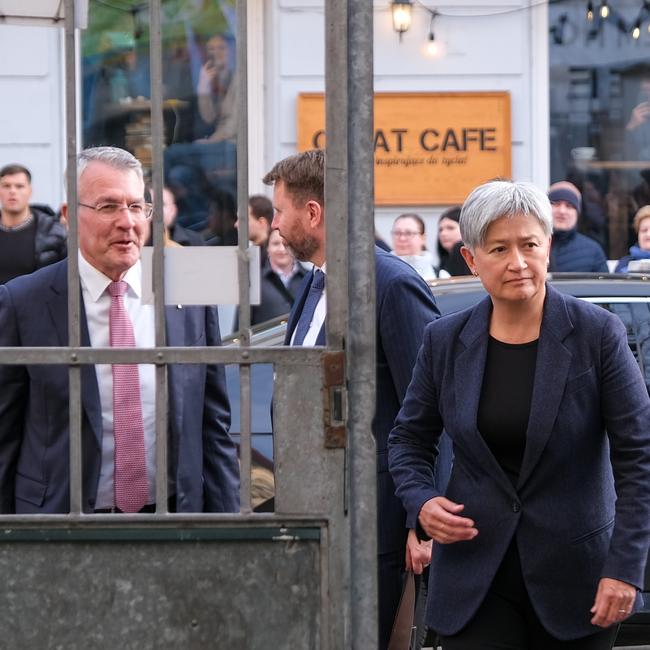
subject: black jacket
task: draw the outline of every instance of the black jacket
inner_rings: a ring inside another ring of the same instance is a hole
[[[189,246],[204,245],[205,241],[199,232],[194,231],[175,223],[170,230],[171,239],[182,246]]]
[[[550,271],[555,272],[608,272],[607,261],[602,247],[594,240],[581,234],[575,229],[565,231],[557,231],[553,232],[550,260]]]
[[[35,243],[35,253],[36,269],[41,268],[64,259],[67,255],[67,230],[58,219],[54,212],[48,205],[36,204],[29,206],[34,216],[36,224]]]
[[[261,305],[251,306],[251,324],[254,325],[284,314],[288,314],[291,309],[293,301],[306,272],[300,266],[289,282],[288,287],[285,287],[280,278],[271,267],[267,260],[261,271]]]

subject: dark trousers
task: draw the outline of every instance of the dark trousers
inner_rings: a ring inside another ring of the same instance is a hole
[[[452,636],[442,636],[440,639],[443,650],[609,650],[614,642],[618,626],[599,631],[592,635],[569,641],[561,641],[550,635],[541,624],[534,610],[525,586],[516,542],[513,540],[483,603],[475,615],[461,632]]]

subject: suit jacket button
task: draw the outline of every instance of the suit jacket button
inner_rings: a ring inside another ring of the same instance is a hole
[[[515,501],[512,505],[512,509],[514,513],[518,513],[520,511],[521,507],[520,503]]]

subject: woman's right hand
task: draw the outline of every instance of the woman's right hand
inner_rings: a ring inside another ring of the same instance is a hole
[[[200,67],[199,78],[197,86],[197,94],[210,95],[212,90],[212,84],[217,75],[217,68],[213,65],[211,61],[207,61]]]
[[[626,129],[631,131],[643,125],[650,116],[650,102],[642,102],[633,109],[629,120]]]
[[[441,544],[447,544],[470,540],[479,535],[472,519],[458,515],[464,509],[464,505],[455,503],[443,497],[434,497],[423,504],[418,517],[420,524],[425,532],[435,541]]]

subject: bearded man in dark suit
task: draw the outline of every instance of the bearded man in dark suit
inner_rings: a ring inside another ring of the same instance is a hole
[[[404,567],[412,568],[419,574],[430,560],[430,544],[419,542],[413,532],[407,530],[405,512],[395,493],[395,488],[387,465],[387,439],[405,394],[421,343],[425,326],[440,315],[427,285],[412,267],[395,256],[376,247],[377,327],[377,386],[376,407],[373,428],[377,452],[379,601],[379,648],[387,647],[401,592]],[[274,217],[271,228],[278,229],[298,260],[312,262],[315,268],[306,275],[289,318],[285,345],[322,345],[326,344],[325,321],[326,312],[325,287],[326,269],[324,183],[324,151],[312,150],[286,158],[275,165],[263,180],[274,187]]]

